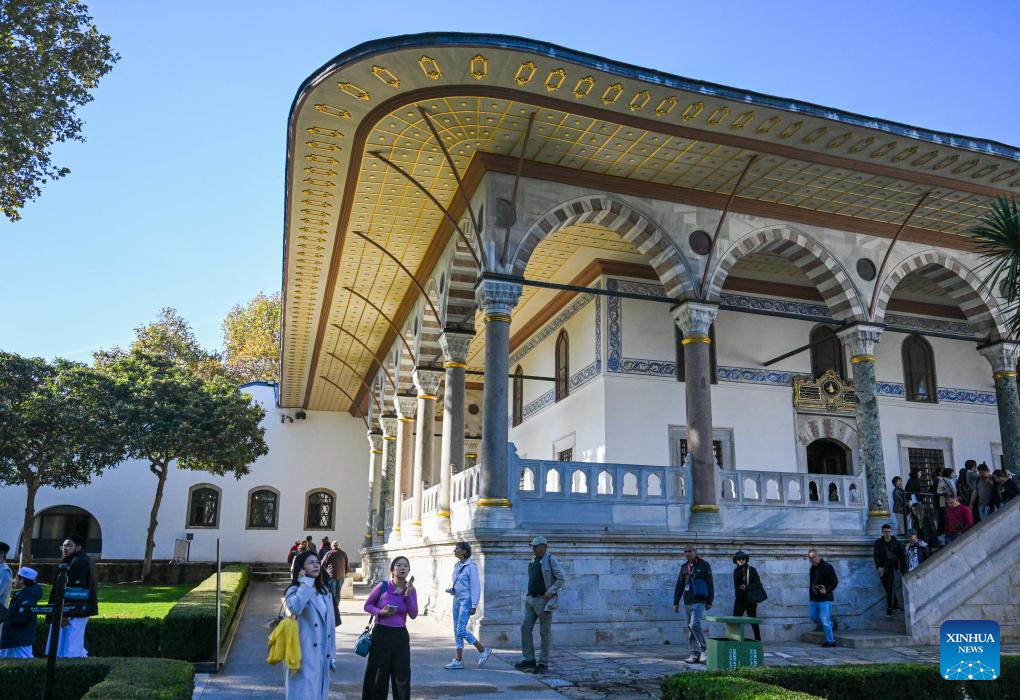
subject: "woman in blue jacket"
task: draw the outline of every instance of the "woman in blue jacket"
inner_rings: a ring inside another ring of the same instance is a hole
[[[455,658],[443,668],[450,670],[463,669],[463,651],[465,642],[472,644],[480,654],[476,665],[482,666],[491,654],[491,649],[488,649],[467,630],[470,617],[476,613],[480,598],[480,580],[477,566],[471,559],[471,547],[469,543],[461,541],[455,546],[454,553],[458,561],[453,570],[453,586],[446,591],[453,595],[453,612],[455,639]]]
[[[0,607],[0,658],[33,658],[32,647],[36,637],[37,629],[36,613],[32,611],[32,607],[37,605],[42,595],[42,588],[36,581],[38,572],[28,567],[21,567],[13,582],[14,594],[9,608]]]

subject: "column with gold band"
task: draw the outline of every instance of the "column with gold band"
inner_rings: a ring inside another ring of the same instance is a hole
[[[443,374],[437,371],[416,368],[411,375],[417,391],[417,416],[414,455],[414,469],[412,479],[412,515],[409,532],[403,532],[403,540],[421,538],[424,480],[427,476],[431,481],[433,464],[436,396]]]
[[[877,534],[881,532],[881,528],[890,518],[880,419],[876,391],[875,362],[875,347],[881,337],[882,327],[859,324],[839,332],[839,336],[845,347],[851,363],[855,393],[857,398],[856,413],[860,459],[863,464],[867,488],[868,506],[867,532]]]
[[[1020,466],[1020,399],[1017,386],[1017,363],[1020,358],[1020,344],[1009,342],[998,342],[978,350],[988,360],[992,367],[1000,429],[1003,467],[1016,473]]]
[[[447,328],[439,338],[444,357],[444,401],[438,503],[439,529],[449,533],[450,523],[452,474],[463,466],[464,442],[465,377],[466,359],[473,334],[453,331]]]
[[[370,447],[368,502],[368,510],[366,522],[366,532],[363,543],[363,547],[372,547],[374,539],[374,529],[378,511],[382,486],[381,472],[382,468],[382,435],[380,429],[374,428],[369,431],[367,436]]]
[[[509,529],[515,527],[515,520],[510,506],[508,484],[508,393],[509,347],[511,312],[518,302],[522,291],[520,283],[504,280],[484,279],[476,286],[476,298],[485,320],[485,355],[483,405],[483,423],[479,481],[479,498],[474,515],[473,526],[478,529]]]
[[[386,513],[388,509],[393,514],[393,473],[396,462],[396,434],[398,421],[395,414],[389,413],[379,418],[379,423],[382,433],[382,460],[382,473],[379,504],[376,514],[375,530],[373,534],[373,544],[378,545],[384,544],[386,540]]]
[[[675,321],[683,333],[686,413],[687,419],[687,444],[692,466],[693,501],[689,528],[699,530],[721,530],[722,524],[716,500],[716,464],[712,446],[713,427],[711,397],[711,383],[710,328],[718,313],[718,305],[691,301],[682,303],[673,310]]]
[[[413,471],[414,427],[417,408],[417,400],[415,396],[406,394],[398,394],[394,399],[397,416],[396,449],[396,461],[392,486],[394,503],[393,508],[393,522],[388,541],[400,541],[402,537],[402,506],[404,499],[410,492],[410,476]]]

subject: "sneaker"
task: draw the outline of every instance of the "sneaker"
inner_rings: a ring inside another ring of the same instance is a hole
[[[463,662],[455,659],[450,662],[444,666],[445,669],[450,670],[461,670],[465,668]]]
[[[836,642],[834,641],[830,642],[826,641],[821,644],[821,647],[826,648],[833,648],[837,646]]]
[[[535,661],[525,659],[514,665],[515,669],[523,671],[534,668],[536,665]]]
[[[535,674],[542,674],[548,672],[549,668],[547,664],[539,663],[533,668],[531,672]]]
[[[707,656],[706,652],[702,651],[701,653],[700,651],[699,657],[697,663],[699,664],[703,664],[707,663]]]
[[[483,666],[491,655],[492,653],[492,648],[487,648],[480,653],[477,663],[479,667]]]
[[[699,659],[699,655],[692,653],[685,660],[684,658],[685,663],[692,664],[698,663]]]

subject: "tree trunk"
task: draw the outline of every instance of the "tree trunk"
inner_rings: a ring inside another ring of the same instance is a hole
[[[32,532],[34,524],[35,508],[35,501],[39,485],[36,480],[26,480],[26,488],[27,492],[22,534],[21,553],[19,562],[19,566],[30,566],[32,558]]]
[[[163,495],[164,488],[168,473],[168,463],[151,462],[150,469],[158,478],[156,493],[151,510],[141,577],[142,582],[146,582],[150,579],[154,547],[154,535],[158,524],[157,518]]]

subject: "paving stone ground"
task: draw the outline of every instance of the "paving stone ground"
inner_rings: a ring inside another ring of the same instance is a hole
[[[663,678],[674,673],[704,670],[698,666],[689,667],[682,659],[689,653],[684,645],[602,646],[595,648],[553,648],[550,673],[541,677],[519,672],[512,667],[521,657],[518,649],[498,649],[483,669],[474,668],[475,652],[469,648],[465,654],[467,671],[450,672],[441,668],[451,657],[452,635],[447,626],[424,616],[408,624],[412,642],[412,694],[415,699],[462,698],[522,698],[538,700],[567,697],[591,700],[635,700],[659,697],[659,686]],[[199,677],[194,698],[204,700],[255,698],[266,700],[284,698],[282,669],[265,664],[267,628],[265,622],[278,611],[281,585],[273,583],[253,583],[228,660],[220,674]],[[901,662],[938,663],[939,647],[927,646],[869,650],[844,648],[824,649],[810,643],[767,644],[765,655],[768,666],[857,664]],[[365,661],[349,650],[368,619],[361,609],[365,591],[358,590],[358,599],[342,601],[343,625],[337,630],[338,662],[330,697],[337,700],[352,700],[360,696]],[[1020,644],[1002,646],[1003,654],[1020,654]]]

